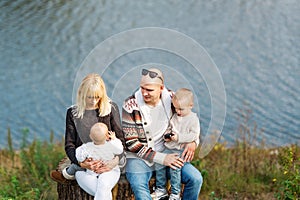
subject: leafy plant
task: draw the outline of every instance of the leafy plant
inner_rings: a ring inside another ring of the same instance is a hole
[[[282,181],[279,182],[279,191],[277,194],[277,198],[279,199],[292,200],[300,199],[300,162],[299,149],[296,145],[292,145],[292,146],[284,148],[279,155],[279,162],[281,165],[281,170],[283,177],[282,176]]]
[[[9,150],[1,150],[1,159],[0,172],[1,176],[0,181],[0,199],[39,199],[46,198],[55,199],[56,192],[48,192],[50,191],[54,191],[55,185],[49,176],[50,170],[55,169],[59,161],[65,156],[62,143],[53,143],[53,133],[50,134],[50,142],[42,142],[36,138],[30,143],[28,139],[29,130],[24,128],[22,138],[21,149],[17,151],[12,151],[9,144]],[[12,139],[8,130],[8,140]],[[9,154],[5,153],[9,151]]]

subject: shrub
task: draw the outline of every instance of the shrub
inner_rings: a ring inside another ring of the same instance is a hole
[[[279,162],[281,166],[280,168],[281,174],[282,175],[277,178],[280,180],[278,184],[279,184],[279,191],[277,194],[277,198],[280,199],[293,200],[300,199],[300,158],[299,147],[296,145],[291,145],[290,147],[286,147],[281,150],[279,154]]]
[[[3,162],[0,167],[1,176],[0,181],[1,192],[0,193],[0,199],[44,199],[55,199],[56,192],[52,192],[56,184],[49,178],[49,171],[56,168],[58,163],[65,155],[62,143],[53,143],[53,133],[51,132],[49,142],[42,142],[35,138],[31,143],[27,142],[29,132],[28,128],[23,130],[21,149],[16,151],[9,145],[9,150],[5,149],[1,151],[1,162]],[[8,143],[10,137],[10,131],[8,131]]]

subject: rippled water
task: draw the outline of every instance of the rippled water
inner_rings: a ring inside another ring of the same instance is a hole
[[[52,129],[59,140],[64,134],[64,120],[66,108],[72,104],[72,93],[75,76],[80,65],[93,48],[110,36],[129,29],[144,27],[162,27],[176,30],[185,34],[194,39],[206,49],[220,70],[227,93],[227,115],[222,135],[226,141],[234,141],[240,111],[246,103],[253,112],[251,120],[255,121],[259,129],[263,129],[258,138],[266,138],[268,144],[279,145],[299,142],[300,112],[300,67],[299,63],[300,47],[300,4],[295,0],[278,0],[248,1],[242,0],[201,2],[203,1],[165,1],[161,2],[147,1],[58,1],[41,1],[17,0],[17,1],[0,1],[0,101],[1,105],[0,130],[0,148],[6,145],[7,128],[10,127],[16,146],[21,141],[22,128],[29,128],[30,136],[47,139]],[[165,52],[147,50],[149,52],[138,52],[122,57],[112,64],[109,72],[103,78],[107,83],[109,94],[113,95],[111,91],[118,79],[116,75],[126,73],[131,67],[150,62],[161,63],[166,66],[181,65],[184,72],[188,63]],[[210,103],[209,94],[202,80],[190,73],[189,79],[202,85],[198,95],[202,130],[206,131],[210,118]],[[119,91],[122,96],[130,95],[129,91]],[[121,107],[122,99],[114,99]],[[174,80],[170,77],[170,83]]]

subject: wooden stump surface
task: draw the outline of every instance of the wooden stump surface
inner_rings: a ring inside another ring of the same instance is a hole
[[[57,184],[58,200],[92,200],[95,198],[84,191],[84,190],[80,188],[75,179],[71,181],[66,181],[68,182],[64,184],[58,183]],[[126,179],[125,174],[122,174],[118,183],[112,190],[113,200],[134,200],[134,195],[132,190],[131,190],[129,182]],[[70,160],[67,158],[63,158],[60,162],[57,168],[58,171],[61,171],[66,167],[70,165]],[[152,178],[149,184],[150,191],[153,192],[153,188],[155,184],[155,180],[156,179]]]

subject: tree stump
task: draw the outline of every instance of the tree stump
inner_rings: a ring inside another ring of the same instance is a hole
[[[92,200],[95,198],[94,197],[85,192],[83,189],[81,189],[76,180],[70,180],[63,184],[59,183],[57,183],[57,187],[58,197],[59,200]],[[125,174],[121,174],[121,176],[118,182],[112,191],[113,200],[134,200],[134,196],[133,192],[130,187],[130,185],[125,176]],[[63,158],[60,162],[57,168],[58,171],[61,171],[66,167],[70,165],[70,160],[67,158]],[[153,177],[150,181],[149,186],[151,192],[153,192],[153,189],[155,184],[155,180]]]

